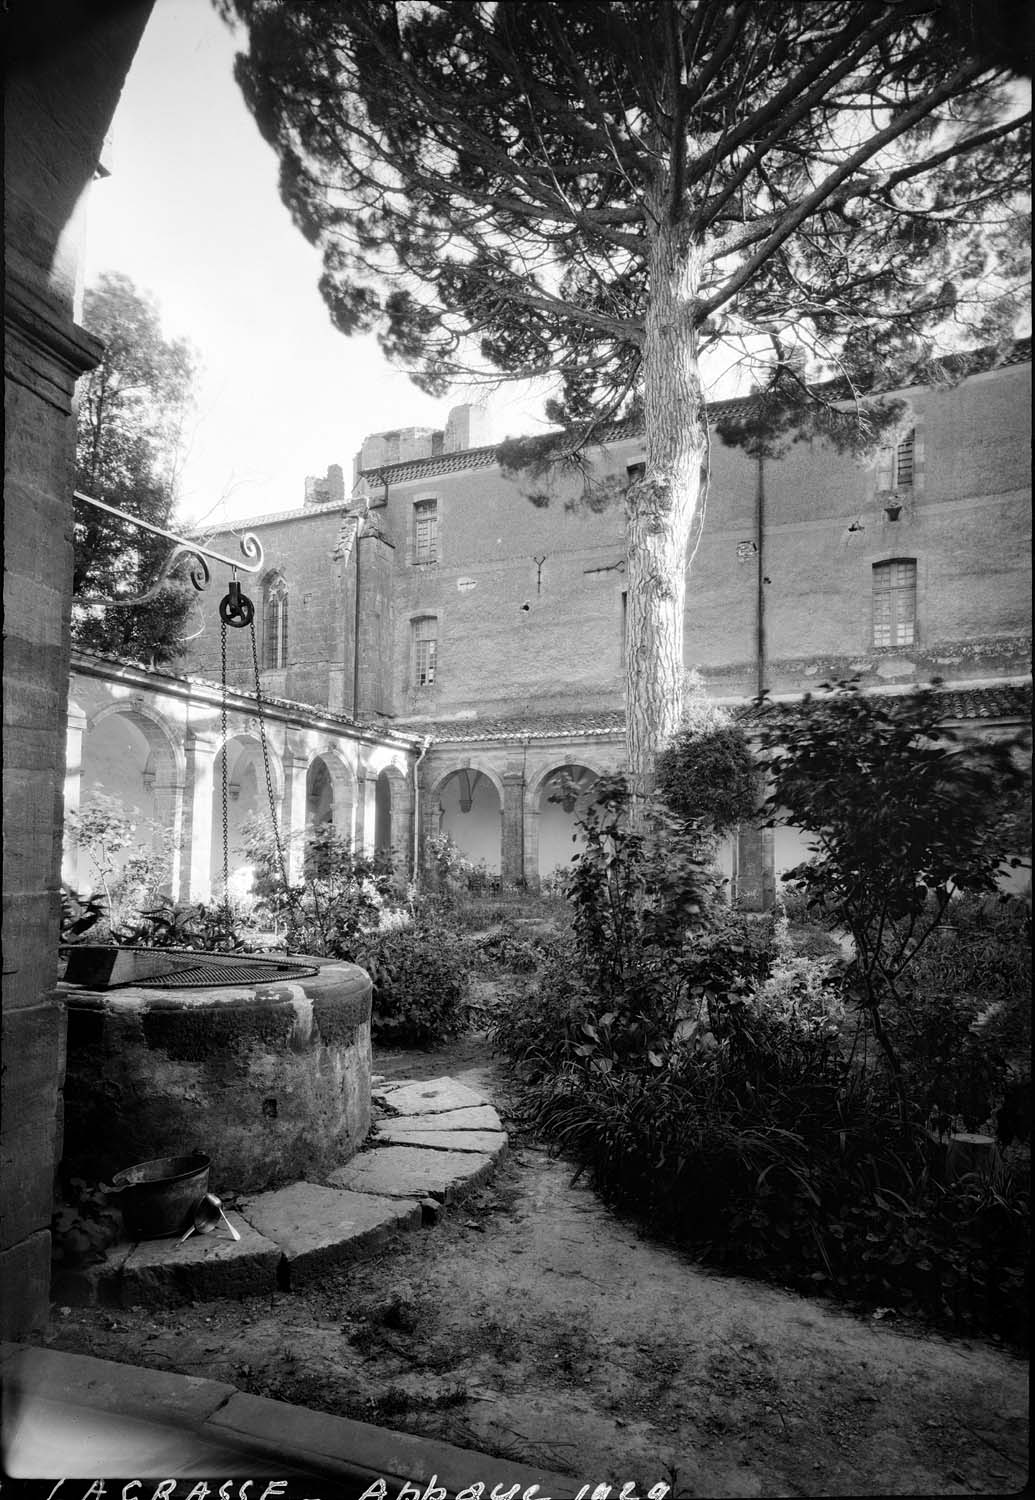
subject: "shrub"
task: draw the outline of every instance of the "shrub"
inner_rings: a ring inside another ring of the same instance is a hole
[[[910,968],[948,913],[954,892],[993,893],[1009,850],[1003,846],[1001,813],[1016,797],[1027,779],[1015,760],[1013,743],[967,739],[942,726],[938,695],[928,690],[895,699],[861,694],[856,681],[829,685],[824,699],[806,698],[802,705],[770,707],[762,722],[762,741],[774,790],[765,805],[770,823],[788,821],[814,835],[813,857],[784,877],[806,895],[808,910],[828,925],[849,932],[856,952],[848,976],[856,1001],[863,1010],[905,1107],[905,1087],[899,1058],[885,1021],[889,1005],[901,1009],[906,1002]]]
[[[279,928],[286,927],[291,951],[352,960],[365,935],[379,928],[384,910],[404,908],[407,896],[384,854],[372,857],[356,853],[349,840],[327,825],[304,830],[305,848],[302,880],[293,886],[285,886],[278,849],[269,822],[255,815],[244,824],[245,854],[254,867],[257,910]]]
[[[908,992],[887,1007],[886,1026],[901,1062],[908,1094],[923,1119],[933,1116],[945,1125],[974,1131],[990,1127],[994,1113],[1011,1091],[1030,1082],[1031,1034],[1031,913],[1027,902],[1017,897],[985,898],[964,897],[952,902],[948,925],[937,930],[913,964]]]
[[[74,837],[80,854],[88,858],[100,891],[84,901],[94,902],[99,914],[93,941],[112,940],[112,934],[130,920],[135,909],[159,899],[169,882],[172,865],[172,845],[168,830],[114,796],[96,792],[79,810],[66,815],[66,832]]]
[[[711,847],[725,833],[755,812],[757,767],[747,737],[742,729],[728,722],[719,721],[682,729],[658,757],[656,769],[657,791],[664,803],[683,820],[695,826]]]
[[[465,1002],[470,981],[461,943],[442,927],[426,924],[407,930],[386,931],[368,935],[355,951],[355,960],[368,970],[373,983],[372,1030],[373,1039],[383,1045],[433,1047],[465,1030],[468,1018]]]

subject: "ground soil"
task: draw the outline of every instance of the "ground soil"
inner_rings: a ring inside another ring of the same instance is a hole
[[[59,1309],[51,1325],[50,1344],[108,1358],[221,1379],[249,1391],[544,1466],[591,1482],[635,1480],[639,1491],[667,1479],[676,1497],[1016,1494],[1027,1479],[1027,1367],[1017,1356],[980,1341],[954,1341],[746,1280],[709,1273],[611,1212],[569,1165],[518,1134],[489,1186],[428,1229],[401,1238],[376,1260],[346,1268],[304,1293],[156,1310]],[[375,1070],[388,1078],[451,1076],[484,1092],[508,1119],[508,1088],[480,1034],[433,1053],[375,1053]]]

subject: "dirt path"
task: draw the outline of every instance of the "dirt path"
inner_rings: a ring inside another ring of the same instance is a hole
[[[52,1345],[227,1380],[249,1391],[421,1433],[598,1481],[671,1482],[676,1496],[737,1496],[1016,1493],[1026,1481],[1027,1396],[1025,1363],[991,1346],[899,1331],[757,1283],[705,1273],[676,1250],[651,1242],[604,1207],[569,1167],[531,1144],[518,1142],[488,1188],[426,1232],[405,1237],[379,1259],[341,1271],[307,1293],[154,1312],[67,1311],[52,1323]],[[391,1077],[452,1075],[488,1093],[505,1114],[507,1101],[482,1039],[468,1038],[441,1053],[377,1055],[374,1070]]]

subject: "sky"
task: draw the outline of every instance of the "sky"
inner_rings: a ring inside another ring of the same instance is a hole
[[[444,400],[427,396],[383,359],[372,337],[346,338],[333,328],[318,289],[320,256],[294,227],[278,193],[276,156],[262,139],[231,76],[237,43],[208,0],[157,0],[116,112],[104,161],[111,175],[94,183],[87,213],[84,269],[87,285],[104,271],[120,271],[158,300],[165,336],[188,338],[202,366],[179,505],[181,519],[209,525],[301,507],[305,475],[324,475],[329,464],[340,463],[350,485],[353,458],[368,433],[408,426],[444,427],[449,407],[472,396],[460,389]],[[543,429],[538,406],[523,392],[503,388],[492,401],[493,438]]]

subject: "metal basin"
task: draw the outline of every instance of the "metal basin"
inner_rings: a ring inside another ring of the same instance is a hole
[[[160,1158],[132,1166],[117,1173],[113,1177],[110,1192],[117,1195],[128,1237],[139,1240],[165,1237],[180,1233],[193,1219],[197,1207],[207,1194],[211,1160],[205,1153],[196,1152],[183,1156]]]

